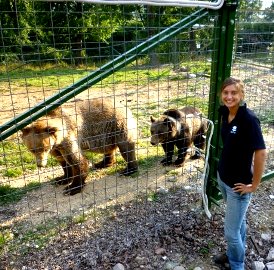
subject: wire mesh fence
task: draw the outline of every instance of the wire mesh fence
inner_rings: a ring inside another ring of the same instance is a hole
[[[233,64],[232,75],[238,76],[243,78],[246,85],[245,98],[247,103],[256,113],[259,116],[264,134],[268,151],[268,158],[266,168],[266,173],[273,172],[273,99],[273,53],[273,36],[271,36],[273,32],[273,24],[268,22],[272,20],[273,14],[272,9],[263,11],[254,14],[254,11],[246,10],[238,13],[238,22],[236,25],[234,66]],[[254,23],[249,22],[253,15]]]
[[[176,164],[164,164],[165,151],[160,144],[152,145],[151,128],[151,116],[156,119],[169,109],[180,109],[188,105],[200,110],[203,116],[196,114],[189,125],[192,129],[205,121],[208,128],[203,134],[196,133],[194,138],[208,138],[213,127],[207,119],[213,45],[214,21],[218,20],[218,13],[208,13],[191,26],[184,28],[171,37],[164,31],[194,12],[191,8],[144,6],[118,6],[98,5],[75,2],[53,2],[32,1],[11,6],[1,3],[1,44],[0,48],[1,66],[0,84],[1,98],[1,126],[55,94],[57,104],[62,97],[64,89],[75,84],[95,71],[104,72],[105,65],[122,56],[123,60],[131,59],[122,67],[113,64],[113,71],[91,85],[87,81],[87,89],[71,98],[52,113],[35,120],[35,127],[31,124],[1,141],[0,158],[0,217],[1,223],[0,240],[2,263],[7,269],[20,269],[27,265],[36,269],[108,269],[115,264],[113,249],[117,241],[123,244],[114,248],[120,254],[132,249],[136,241],[143,247],[150,247],[151,242],[140,239],[140,235],[146,236],[152,227],[154,235],[168,223],[179,223],[193,215],[193,209],[199,209],[202,203],[202,192],[206,170],[207,146],[200,150],[198,144],[188,149],[185,162]],[[271,38],[273,30],[266,19],[273,14],[257,11],[259,24],[264,26],[264,31],[258,24],[243,22],[244,14],[239,14],[236,28],[234,60],[232,74],[242,77],[246,83],[246,99],[250,107],[256,111],[261,120],[268,150],[267,172],[273,171],[273,62]],[[158,35],[159,39],[156,45],[134,56],[139,44]],[[83,187],[71,196],[66,184],[75,182]],[[79,245],[84,241],[90,248],[87,255]],[[64,249],[57,251],[58,241],[69,243],[69,247],[63,243]],[[85,100],[104,102],[97,105],[86,105]],[[137,159],[138,172],[135,165],[132,173],[126,174]],[[173,157],[173,163],[180,153],[178,148]],[[199,159],[191,159],[195,155],[200,155]],[[138,269],[131,265],[128,269]]]

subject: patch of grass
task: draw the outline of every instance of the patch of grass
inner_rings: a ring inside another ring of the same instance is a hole
[[[47,64],[43,66],[39,65],[40,66],[33,65],[17,64],[9,70],[9,79],[25,88],[26,82],[29,87],[36,87],[38,88],[45,87],[64,88],[85,77],[98,68],[93,63],[88,66],[78,67],[61,64],[56,66]],[[123,83],[126,81],[132,85],[137,84],[135,85],[147,84],[147,80],[159,80],[159,78],[165,78],[170,73],[169,68],[165,68],[152,70],[139,70],[137,71],[131,67],[127,67],[121,70],[116,71],[113,75],[106,78],[96,85],[99,87]],[[8,79],[5,71],[0,77],[0,81],[4,82]],[[24,76],[22,78],[22,72],[24,72]],[[0,70],[3,69],[0,65]],[[137,77],[137,72],[138,74],[138,80]]]
[[[141,170],[147,170],[155,166],[159,160],[163,158],[164,154],[163,148],[160,145],[159,147],[155,146],[151,146],[150,142],[146,140],[147,141],[139,141],[138,144],[138,158],[139,166]]]
[[[3,176],[10,177],[8,178],[17,177],[21,175],[22,175],[23,171],[22,168],[18,167],[13,167],[15,168],[8,168],[2,171]]]
[[[1,256],[1,251],[3,250],[6,245],[7,247],[8,242],[12,240],[14,236],[10,229],[0,229],[0,254]]]
[[[11,252],[16,251],[23,255],[27,254],[30,251],[34,249],[40,249],[47,245],[50,239],[54,237],[59,234],[61,229],[69,227],[69,223],[68,219],[64,218],[63,219],[53,220],[47,220],[47,223],[39,225],[34,228],[30,230],[26,230],[24,226],[19,226],[21,225],[16,226],[16,233],[13,234],[12,231],[13,228],[6,228],[5,231],[11,234],[14,237],[6,238],[5,241],[5,249]],[[3,247],[0,246],[0,252]],[[2,232],[3,234],[3,229]]]
[[[73,223],[76,224],[80,224],[86,221],[87,220],[87,216],[83,214],[84,215],[75,216],[73,219]]]
[[[182,62],[181,65],[188,68],[188,72],[191,73],[197,74],[200,73],[209,73],[211,69],[211,64],[210,62],[205,60],[206,59],[202,59],[198,60],[198,59],[196,60],[191,62],[187,61],[188,62]]]
[[[84,153],[86,157],[87,157],[90,162],[95,163],[96,163],[102,160],[103,159],[103,155],[102,154],[98,154],[90,151],[85,151]]]
[[[13,178],[21,176],[26,170],[34,171],[37,168],[35,158],[30,152],[25,145],[20,143],[16,143],[12,141],[4,141],[0,143],[0,163],[4,168],[0,170],[0,174],[3,176]],[[53,157],[49,156],[47,166],[56,166],[60,163]]]
[[[47,166],[51,167],[54,166],[58,166],[59,164],[60,163],[56,160],[57,159],[51,156],[48,156]]]
[[[22,255],[28,254],[29,252],[33,252],[33,248],[38,250],[46,247],[50,240],[58,235],[63,231],[65,232],[69,229],[76,224],[81,224],[86,222],[86,220],[96,220],[96,224],[99,225],[101,221],[109,218],[113,218],[115,210],[115,206],[109,206],[107,207],[99,208],[93,209],[93,208],[83,214],[77,215],[72,218],[71,216],[66,217],[62,218],[57,218],[47,219],[46,223],[41,224],[34,226],[30,229],[24,225],[19,223],[14,226],[14,223],[12,226],[0,227],[0,255],[2,254],[5,248],[5,252],[15,252]]]
[[[24,153],[24,148],[23,146],[14,142],[10,141],[5,141],[0,143],[0,165],[7,165],[7,166],[11,165],[15,166],[14,165],[20,166],[21,165],[21,161],[25,159],[25,160],[29,160],[27,156],[25,155],[21,155],[19,154]],[[29,153],[29,156],[31,156],[31,153]]]
[[[14,141],[3,141],[0,145],[0,166],[1,164],[5,168],[0,171],[3,176],[10,177],[17,177],[21,175],[26,169],[32,170],[36,168],[34,156],[31,154],[23,144],[12,142]]]
[[[143,138],[147,138],[151,136],[150,128],[150,124],[145,124],[140,127],[139,128],[140,132],[141,130],[140,134],[140,137]]]
[[[145,107],[142,111],[139,107],[138,109],[134,108],[132,109],[135,116],[136,117],[137,117],[139,122],[146,122],[148,127],[149,125],[150,127],[150,116],[158,117],[162,113],[169,108],[181,108],[187,106],[193,106],[199,108],[204,115],[207,115],[208,109],[208,104],[203,98],[192,95],[193,96],[182,97],[178,97],[178,96],[172,99],[170,98],[167,100],[162,100],[161,103],[157,102],[158,103],[145,104]],[[162,105],[163,104],[167,104],[165,108],[161,107]],[[192,90],[194,91],[194,87]]]
[[[25,186],[21,188],[18,188],[12,187],[9,185],[0,185],[0,196],[1,200],[0,201],[0,205],[4,205],[12,203],[15,203],[21,200],[23,196],[25,196],[26,193],[34,189],[36,189],[40,187],[41,185],[41,183],[37,181],[32,181],[34,182],[31,182]]]
[[[173,170],[168,171],[166,174],[168,176],[178,176],[179,174],[179,172],[173,169]]]
[[[260,113],[259,111],[258,116],[262,124],[267,124],[274,125],[274,111],[272,110],[266,110],[261,112]]]
[[[156,165],[156,164],[159,160],[160,159],[158,155],[156,155],[154,156],[141,157],[138,159],[139,163],[140,169],[145,170],[147,170],[152,167]]]
[[[209,249],[206,247],[202,247],[199,249],[199,253],[203,255],[205,255],[209,254]]]
[[[153,192],[149,192],[147,196],[147,200],[153,202],[157,202],[159,200],[159,196],[157,192],[151,191]]]
[[[212,249],[216,246],[214,242],[211,240],[210,239],[207,243],[199,248],[199,253],[204,256],[208,256],[211,252]]]

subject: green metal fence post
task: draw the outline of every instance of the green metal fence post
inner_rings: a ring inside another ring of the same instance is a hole
[[[220,137],[220,120],[218,115],[219,99],[219,91],[222,83],[226,77],[230,76],[232,62],[234,37],[235,21],[236,9],[238,5],[238,1],[226,1],[220,10],[216,11],[216,14],[214,38],[215,42],[213,52],[210,84],[209,107],[209,111],[208,115],[209,119],[213,121],[215,127],[212,140],[213,144],[211,148],[209,163],[209,173],[207,189],[207,193],[209,200],[209,205],[210,207],[212,202],[218,204],[218,201],[221,197],[217,184],[216,178],[218,159],[222,147]]]

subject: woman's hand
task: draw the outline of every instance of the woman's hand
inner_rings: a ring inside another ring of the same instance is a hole
[[[233,185],[236,187],[233,188],[234,192],[237,192],[241,194],[239,195],[243,195],[243,194],[255,192],[257,189],[257,187],[256,187],[251,184],[246,184],[248,185],[241,183],[237,183]]]

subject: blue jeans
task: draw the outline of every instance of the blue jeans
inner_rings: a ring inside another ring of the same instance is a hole
[[[226,202],[226,207],[224,227],[225,238],[227,242],[227,251],[226,253],[228,257],[231,269],[232,270],[244,270],[245,249],[246,239],[246,214],[251,198],[251,193],[247,193],[242,195],[233,191],[234,190],[227,185],[220,179],[219,174],[217,174],[217,180],[225,202]]]

